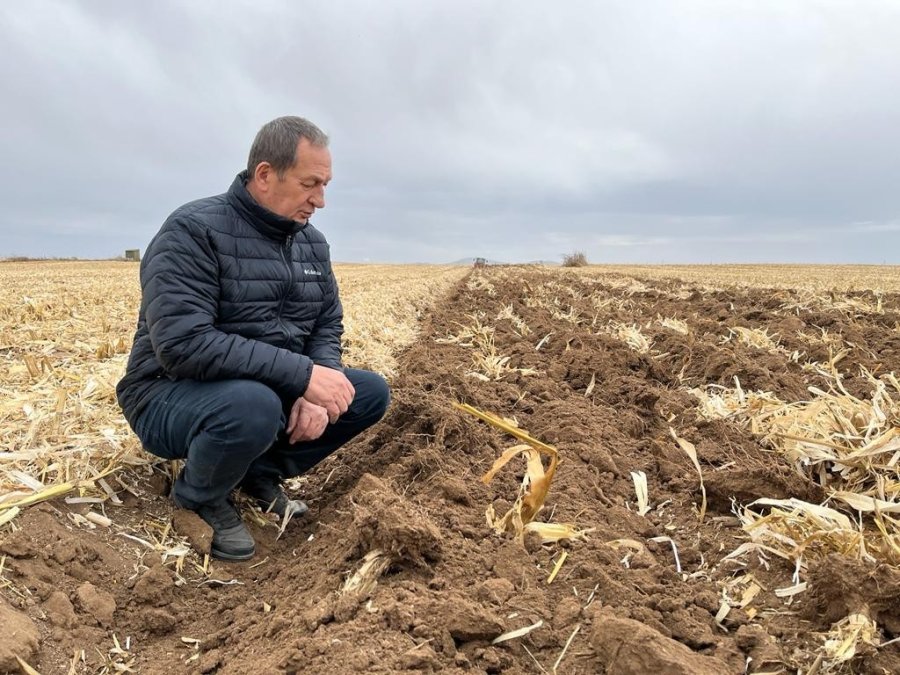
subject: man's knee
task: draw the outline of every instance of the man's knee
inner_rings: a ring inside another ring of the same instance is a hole
[[[246,447],[250,451],[263,451],[271,445],[283,425],[283,412],[281,400],[273,390],[258,382],[250,380],[235,380],[230,382],[221,399],[220,407],[214,413],[216,417],[215,423],[217,434],[230,444]]]
[[[378,374],[370,371],[352,369],[348,369],[348,377],[355,388],[356,394],[350,408],[354,416],[368,421],[372,425],[383,417],[390,403],[390,389],[385,379]]]

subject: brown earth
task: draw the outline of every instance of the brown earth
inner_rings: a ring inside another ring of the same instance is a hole
[[[16,668],[16,655],[43,673],[115,672],[114,662],[144,673],[334,673],[422,671],[508,673],[552,672],[569,673],[735,673],[806,669],[821,645],[821,634],[846,615],[866,608],[889,640],[900,635],[900,573],[839,558],[810,564],[809,590],[789,606],[773,590],[791,585],[792,566],[776,558],[765,569],[756,559],[722,560],[746,540],[731,507],[764,496],[822,500],[822,491],[730,423],[699,421],[688,387],[714,383],[769,390],[790,401],[825,382],[785,356],[722,340],[734,326],[767,328],[790,350],[803,348],[812,361],[823,357],[797,335],[825,326],[856,346],[840,365],[850,375],[862,364],[877,374],[900,369],[900,334],[883,317],[791,309],[789,292],[749,291],[701,293],[677,282],[645,282],[646,290],[629,294],[624,305],[597,302],[624,293],[606,281],[554,272],[491,269],[474,273],[445,299],[426,322],[420,340],[404,353],[386,420],[305,477],[299,491],[312,510],[276,540],[277,527],[252,524],[260,552],[249,564],[214,563],[208,575],[191,564],[203,561],[193,553],[183,568],[123,534],[166,537],[172,516],[163,474],[131,478],[135,494],[120,492],[124,506],[106,508],[114,527],[84,530],[69,516],[78,509],[56,501],[26,510],[0,545],[8,585],[1,601],[0,670]],[[485,508],[503,513],[515,498],[524,467],[513,462],[488,486],[478,479],[514,440],[450,407],[458,400],[515,420],[533,436],[558,447],[562,460],[541,518],[591,529],[586,539],[553,546],[494,534],[485,523]],[[472,348],[449,341],[477,315],[494,329],[494,347],[514,369],[536,369],[538,375],[512,371],[493,381],[473,376]],[[690,336],[648,327],[656,353],[641,354],[595,327],[613,321],[644,324],[660,316],[681,318],[691,326]],[[722,583],[751,570],[764,588],[749,608],[732,610],[718,626]],[[900,645],[865,650],[852,662],[853,672],[877,674],[900,671]],[[342,593],[343,584],[371,550],[385,552],[378,585]],[[698,523],[699,485],[693,466],[669,435],[670,426],[697,447],[710,501],[705,521]],[[210,535],[190,517],[178,514],[174,526],[201,551]],[[632,471],[646,472],[652,509],[643,517],[637,513]],[[542,621],[528,636],[492,646],[493,637]],[[528,326],[494,318],[507,306]],[[546,579],[564,549],[569,554],[552,584]],[[884,307],[896,317],[899,299],[889,296]],[[657,537],[670,537],[677,544],[680,574],[670,544]]]

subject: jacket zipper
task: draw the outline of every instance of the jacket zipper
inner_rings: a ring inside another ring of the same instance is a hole
[[[287,299],[293,287],[294,277],[293,262],[291,252],[294,239],[294,234],[289,234],[286,238],[283,246],[280,247],[281,256],[283,261],[288,268],[289,276],[289,280],[286,290],[281,299],[278,310],[277,319],[283,324],[286,324],[282,318],[283,309]],[[285,325],[285,331],[286,335],[284,343],[286,347],[290,340],[290,333]]]

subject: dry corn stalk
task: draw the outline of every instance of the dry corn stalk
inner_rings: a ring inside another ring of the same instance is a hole
[[[847,555],[869,557],[861,532],[847,515],[829,507],[810,503],[797,499],[772,499],[762,498],[748,505],[737,514],[745,530],[754,542],[764,545],[766,550],[775,551],[781,556],[799,563],[801,569],[805,568],[805,561],[811,554],[822,551],[826,553],[835,551]],[[769,507],[764,515],[759,507]]]
[[[765,329],[740,327],[729,328],[729,335],[723,338],[723,342],[726,342],[737,336],[740,342],[747,346],[768,351],[782,351],[783,349],[777,341],[777,335],[770,335]]]
[[[570,306],[566,311],[562,311],[559,307],[551,307],[551,315],[554,320],[559,321],[565,321],[577,326],[583,322],[579,310],[574,306]]]
[[[557,449],[536,439],[504,419],[465,404],[453,403],[454,407],[475,416],[526,443],[511,447],[502,454],[482,478],[483,483],[487,483],[514,457],[521,454],[525,456],[527,464],[526,471],[515,502],[509,510],[501,516],[497,517],[491,504],[485,513],[489,526],[499,533],[512,531],[520,541],[527,531],[537,532],[545,543],[564,539],[583,538],[587,531],[579,530],[572,524],[562,524],[535,522],[534,518],[543,506],[559,461]],[[543,465],[541,454],[547,455],[550,459],[546,471]]]
[[[646,473],[642,471],[635,472],[633,470],[630,474],[634,484],[638,508],[638,514],[642,516],[646,515],[651,509],[649,505],[649,493]]]
[[[378,580],[391,564],[391,557],[386,551],[379,549],[373,549],[364,556],[359,567],[345,582],[341,590],[341,594],[357,593],[361,597],[369,595],[377,584]]]
[[[36,670],[20,657],[16,655],[16,660],[20,668],[25,675],[40,675],[39,671]]]
[[[568,556],[568,551],[564,550],[555,564],[550,574],[547,579],[547,585],[551,584],[557,576],[561,568]]]
[[[773,406],[785,405],[771,393],[759,391],[753,392],[746,392],[742,389],[739,380],[735,377],[735,387],[731,388],[715,385],[709,385],[705,388],[696,388],[688,390],[699,400],[699,414],[706,419],[722,419],[737,418],[739,422],[745,422],[753,419],[762,411],[768,411]]]
[[[663,327],[683,335],[687,335],[690,333],[690,329],[688,325],[685,321],[672,317],[658,317],[657,322]]]
[[[699,521],[702,523],[704,519],[707,507],[707,496],[702,473],[695,446],[688,441],[678,436],[674,430],[670,426],[670,433],[681,449],[687,454],[693,465],[699,477],[702,499],[701,505],[699,511]]]
[[[475,416],[487,423],[513,436],[527,444],[547,454],[558,454],[555,448],[539,440],[534,438],[507,419],[482,411],[475,407],[467,404],[462,404],[454,402],[452,405],[457,409]]]
[[[531,329],[525,321],[521,317],[516,314],[512,304],[510,304],[505,306],[497,315],[497,320],[508,320],[512,323],[517,334],[521,336],[525,336],[531,334]]]
[[[527,444],[520,444],[507,449],[494,463],[491,468],[482,478],[483,483],[489,483],[499,470],[505,466],[513,457],[522,454],[526,457],[527,467],[526,473],[516,501],[507,513],[493,521],[491,525],[498,532],[511,531],[521,538],[524,534],[524,526],[531,523],[543,505],[558,462],[558,455],[554,449],[550,456],[549,466],[545,472],[539,450]]]
[[[563,540],[573,540],[584,539],[589,532],[593,531],[593,528],[583,529],[578,529],[574,523],[552,523],[533,521],[524,525],[524,533],[534,532],[540,536],[542,543],[554,543]]]
[[[681,575],[682,571],[677,545],[671,537],[665,536],[658,536],[650,539],[650,541],[659,543],[661,542],[665,542],[669,543],[672,549],[677,573]]]
[[[574,639],[581,629],[581,624],[579,623],[570,635],[563,648],[553,665],[552,672],[555,675],[558,671],[560,665]]]
[[[48,486],[43,486],[29,494],[9,493],[6,500],[0,502],[0,517],[6,512],[13,512],[13,517],[23,507],[50,500],[68,493],[76,489],[83,490],[93,489],[96,481],[116,471],[115,463],[118,458],[113,457],[111,462],[113,466],[107,468],[101,473],[90,479],[55,484]]]
[[[626,343],[632,349],[640,353],[647,353],[651,350],[652,342],[642,332],[640,327],[636,324],[627,324],[614,321],[609,324],[606,330],[607,333]]]
[[[438,338],[436,342],[455,344],[473,349],[472,358],[474,369],[466,375],[484,381],[498,380],[511,373],[518,373],[524,375],[531,375],[538,374],[536,370],[528,368],[517,368],[510,365],[511,357],[500,355],[494,340],[495,332],[494,328],[481,322],[483,315],[473,313],[470,317],[473,323],[469,326],[460,325],[461,329],[459,333],[443,338]]]
[[[831,669],[852,659],[856,654],[860,644],[864,643],[877,647],[880,643],[879,631],[876,622],[869,617],[864,611],[850,615],[834,624],[825,637],[822,652],[826,669]]]
[[[851,519],[833,508],[793,500],[790,504],[758,500],[754,506],[777,506],[768,516],[764,516],[751,504],[741,516],[747,529],[765,534],[754,538],[796,559],[805,554],[836,551],[875,561],[900,562],[900,484],[898,470],[900,462],[900,382],[892,373],[877,379],[864,370],[873,391],[868,399],[861,399],[847,392],[836,369],[837,355],[820,371],[832,377],[833,385],[830,391],[810,387],[810,400],[787,403],[763,392],[745,393],[737,386],[732,390],[693,391],[701,401],[701,414],[708,417],[728,417],[746,426],[766,445],[782,454],[799,473],[824,487],[834,505],[849,508],[856,515]]]
[[[491,644],[494,645],[516,638],[522,637],[543,626],[543,620],[538,620],[537,622],[531,625],[527,626],[504,633],[492,640]]]

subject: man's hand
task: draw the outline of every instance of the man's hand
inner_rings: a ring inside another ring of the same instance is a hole
[[[308,387],[302,398],[326,409],[329,422],[334,423],[348,409],[355,395],[355,391],[351,383],[343,373],[337,370],[323,366],[314,365]]]
[[[301,397],[295,401],[292,407],[286,432],[290,434],[289,443],[294,444],[300,441],[308,441],[317,439],[324,433],[329,421],[328,413],[325,408],[310,402]]]

